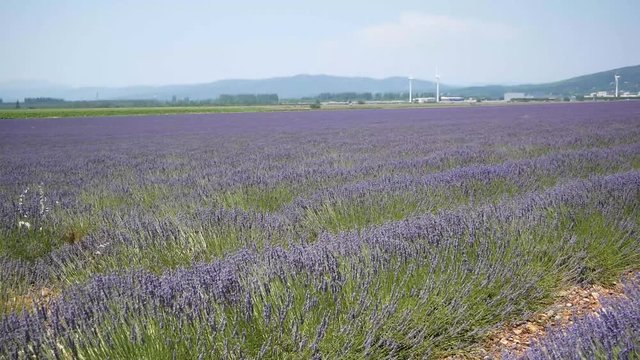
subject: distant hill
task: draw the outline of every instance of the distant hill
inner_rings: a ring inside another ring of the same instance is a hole
[[[583,95],[598,91],[608,91],[613,92],[615,88],[614,77],[617,74],[621,76],[619,87],[620,91],[628,91],[637,94],[640,90],[640,65],[635,65],[581,76],[550,83],[515,85],[511,86],[495,85],[461,88],[450,90],[452,94],[463,96],[472,96],[496,98],[501,96],[506,92],[522,92],[537,95]]]
[[[9,100],[21,99],[25,97],[50,97],[63,98],[67,100],[94,100],[97,96],[101,99],[147,99],[170,100],[174,95],[180,99],[188,97],[192,100],[207,99],[213,99],[222,94],[248,94],[277,93],[280,98],[291,98],[312,97],[324,92],[368,92],[375,93],[394,92],[408,92],[408,81],[406,77],[393,77],[382,79],[376,79],[364,77],[346,77],[323,75],[295,75],[297,76],[252,80],[236,79],[222,80],[208,83],[185,85],[149,86],[138,86],[118,88],[85,87],[73,88],[60,86],[56,87],[49,86],[45,87],[7,86],[0,85],[0,97]],[[416,79],[413,83],[414,92],[433,92],[436,86],[433,82]],[[450,89],[445,84],[442,89]]]
[[[214,99],[223,94],[252,94],[277,93],[280,98],[294,98],[311,97],[326,92],[336,93],[347,92],[395,93],[408,91],[408,81],[406,77],[392,77],[381,79],[362,77],[347,77],[324,75],[296,75],[294,76],[252,80],[240,79],[221,80],[207,83],[183,85],[114,87],[83,87],[75,88],[48,83],[24,82],[0,83],[0,97],[8,102],[27,97],[48,97],[63,98],[67,100],[122,99],[146,99],[169,100],[175,95],[179,100],[187,97],[193,100]],[[582,95],[601,90],[613,91],[614,87],[613,79],[615,74],[621,75],[620,87],[621,91],[628,91],[637,93],[640,89],[640,65],[636,65],[577,77],[551,83],[514,85],[495,85],[464,87],[457,87],[441,84],[442,94],[452,95],[494,98],[501,98],[505,92],[523,92],[536,95]],[[413,83],[414,92],[435,92],[435,84],[431,81],[415,79]]]

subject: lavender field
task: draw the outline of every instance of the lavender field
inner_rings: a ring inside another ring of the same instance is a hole
[[[0,121],[0,358],[87,359],[204,359],[282,359],[441,358],[464,353],[501,325],[545,308],[562,288],[583,284],[609,285],[640,264],[640,102],[596,103],[388,110],[325,111]],[[629,297],[608,307],[609,319],[590,318],[540,343],[523,356],[541,358],[640,356],[639,279],[627,286]],[[575,352],[577,338],[590,340],[582,353]]]

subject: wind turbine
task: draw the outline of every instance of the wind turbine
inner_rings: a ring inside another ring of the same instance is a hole
[[[614,76],[615,80],[615,97],[618,98],[619,94],[619,83],[620,75],[615,74],[617,75]]]
[[[409,102],[412,103],[412,83],[413,77],[411,76],[410,75],[408,79],[409,81]]]
[[[436,79],[436,102],[439,103],[440,101],[440,94],[439,87],[440,75],[438,74],[438,70],[436,67],[436,73],[435,77]]]

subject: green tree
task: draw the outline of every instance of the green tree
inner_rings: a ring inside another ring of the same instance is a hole
[[[313,109],[319,109],[321,108],[321,104],[319,99],[316,99],[316,101],[314,103],[310,104],[310,108]]]

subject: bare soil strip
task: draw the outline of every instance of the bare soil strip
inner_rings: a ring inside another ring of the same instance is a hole
[[[468,350],[463,353],[444,358],[448,360],[473,359],[500,359],[503,352],[507,351],[517,355],[522,355],[535,341],[544,337],[548,330],[566,327],[573,324],[574,320],[582,318],[600,311],[602,307],[601,300],[605,298],[614,298],[624,296],[622,282],[617,282],[611,287],[604,287],[600,285],[575,286],[558,293],[552,305],[548,307],[543,311],[535,313],[527,320],[508,323],[488,336],[484,342],[478,346]],[[628,273],[624,278],[631,277]]]

